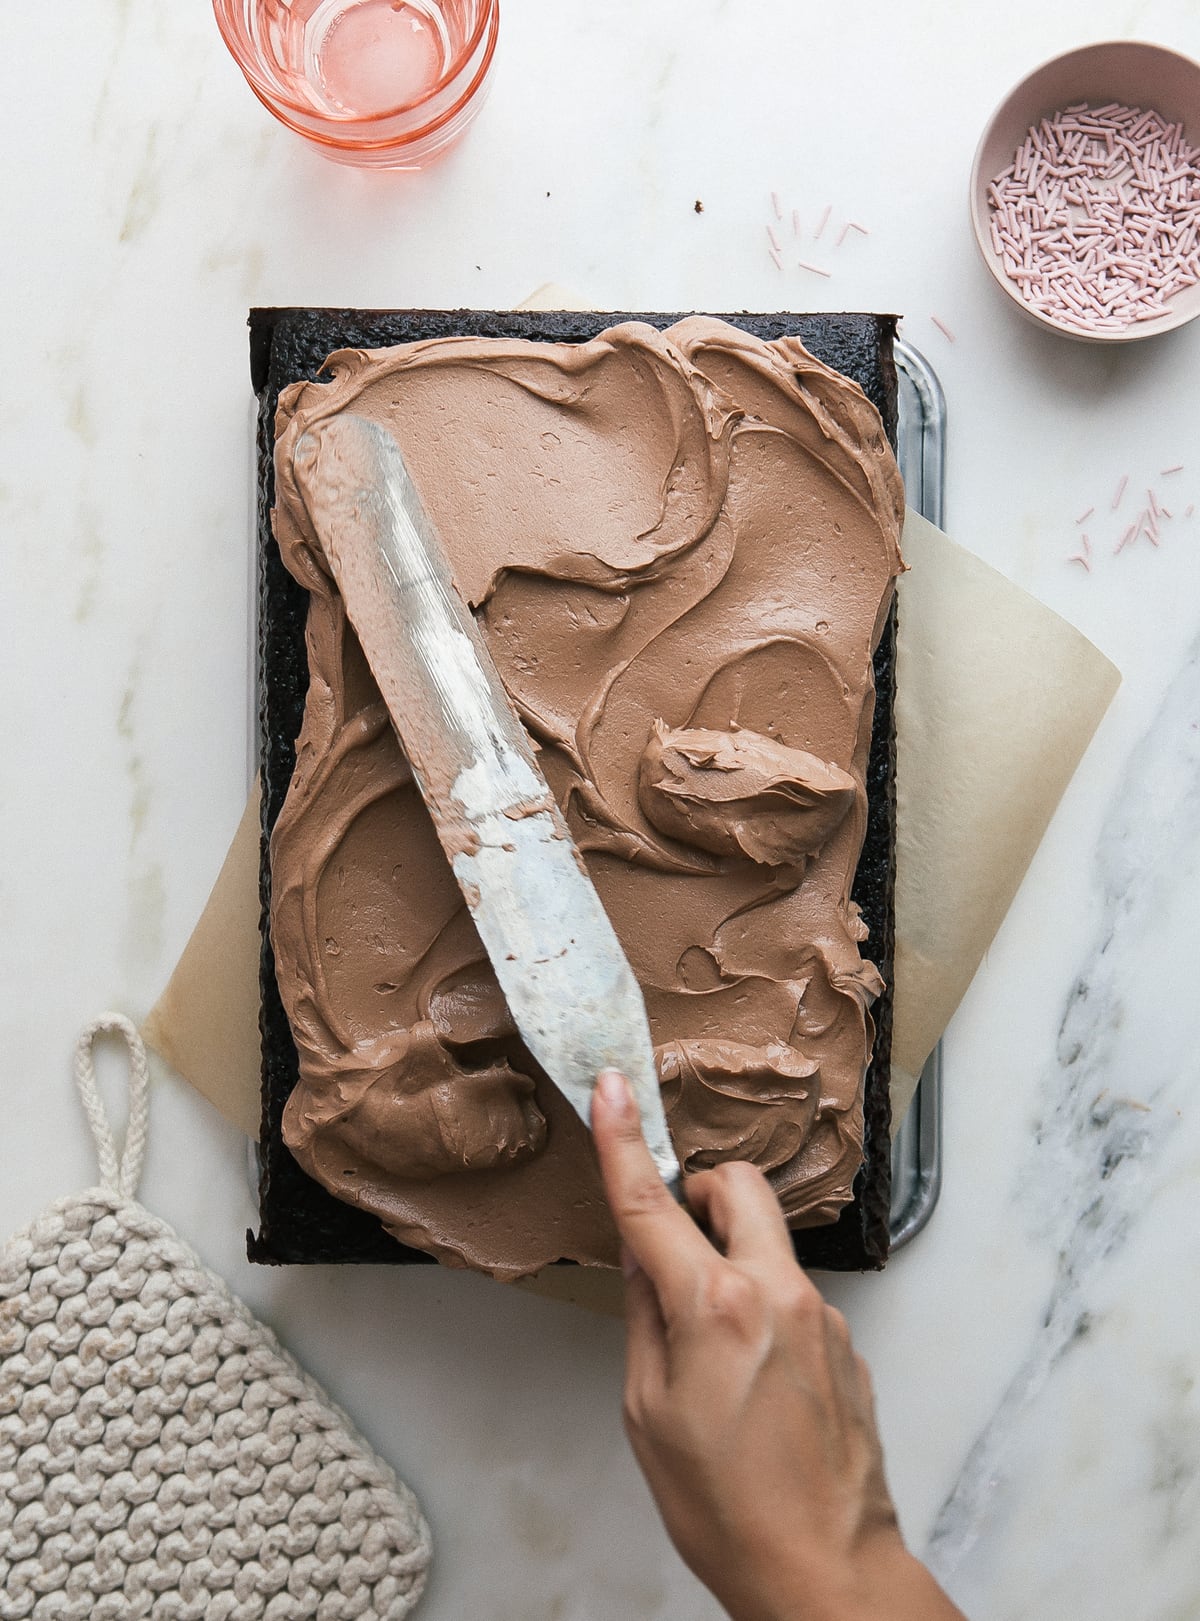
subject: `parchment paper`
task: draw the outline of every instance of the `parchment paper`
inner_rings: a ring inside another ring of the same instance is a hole
[[[1110,662],[1072,626],[910,510],[901,545],[911,570],[899,582],[897,666],[897,914],[892,1085],[894,1121],[902,1118],[926,1059],[953,1015],[1017,890],[1047,825],[1121,678]],[[207,905],[169,983],[144,1024],[145,1041],[248,1136],[259,1131],[258,854],[259,794],[255,786]],[[526,302],[525,308],[581,308],[579,301],[548,285]]]
[[[257,777],[208,901],[167,986],[141,1028],[145,1042],[249,1137],[258,1140],[261,1120],[259,1026],[259,924],[258,877],[261,799]]]
[[[892,1076],[894,1123],[903,1117],[922,1067],[957,1007],[1011,903],[1062,795],[1120,683],[1120,672],[1078,630],[909,509],[901,546],[911,571],[900,579],[895,717],[897,734],[897,854],[895,986]]]

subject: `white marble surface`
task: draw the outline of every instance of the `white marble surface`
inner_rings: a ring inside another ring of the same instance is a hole
[[[965,178],[987,112],[1036,61],[1089,39],[1142,36],[1200,56],[1200,12],[1187,0],[1018,0],[1005,7],[698,0],[507,0],[494,94],[467,143],[427,175],[370,177],[330,166],[270,122],[226,58],[204,1],[68,0],[64,8],[2,7],[4,377],[0,389],[1,661],[6,699],[0,973],[5,1128],[0,1143],[0,1225],[10,1229],[93,1173],[67,1066],[75,1030],[105,1005],[145,1014],[196,919],[242,805],[246,758],[248,385],[244,315],[251,303],[508,306],[551,277],[612,308],[893,308],[941,373],[950,405],[949,525],[954,535],[1081,625],[1127,678],[947,1039],[946,1191],[931,1227],[882,1276],[828,1281],[875,1369],[892,1479],[910,1541],[930,1555],[974,1621],[1189,1621],[1200,1613],[1200,1415],[1195,1232],[1200,1191],[1200,1001],[1195,991],[1200,808],[1200,530],[1178,514],[1200,495],[1200,327],[1113,354],[1039,336],[1005,307],[974,255],[967,228]],[[592,1621],[716,1616],[667,1546],[619,1433],[620,1329],[479,1280],[437,1272],[253,1271],[242,1256],[251,1207],[238,1137],[170,1075],[158,1074],[145,1194],[275,1326],[423,1496],[439,1542],[427,1621]],[[772,188],[811,225],[826,205],[871,227],[825,255],[831,278],[775,270],[765,250]],[[1138,491],[1180,461],[1165,543],[1112,555],[1111,491],[1123,471]],[[1067,563],[1079,512],[1099,507],[1094,571]]]

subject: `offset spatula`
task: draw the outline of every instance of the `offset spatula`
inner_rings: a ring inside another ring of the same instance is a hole
[[[644,1001],[638,984],[541,771],[473,618],[453,584],[446,555],[390,433],[364,418],[347,413],[308,429],[294,449],[293,466],[302,497],[414,775],[521,1035],[533,1056],[587,1124],[593,1085],[601,1068],[616,1067],[630,1079],[651,1153],[665,1181],[678,1194],[680,1173],[663,1112]]]

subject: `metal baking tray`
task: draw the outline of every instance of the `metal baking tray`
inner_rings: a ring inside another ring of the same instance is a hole
[[[911,1106],[893,1139],[890,1248],[893,1252],[906,1244],[927,1224],[940,1194],[942,1170],[942,1050],[940,1042],[923,1069]],[[945,398],[936,375],[924,357],[903,340],[895,344],[898,390],[898,459],[909,505],[942,528],[944,493]],[[254,634],[247,637],[250,664],[247,688],[249,697],[247,778],[251,785],[259,767]],[[250,410],[249,529],[253,538],[257,532],[254,452],[257,405]],[[251,545],[248,597],[251,633],[255,611],[257,570],[256,543]],[[258,1190],[257,1144],[249,1144],[251,1185]]]
[[[890,1213],[890,1248],[893,1252],[910,1242],[928,1223],[940,1194],[942,1175],[942,1047],[940,1042],[924,1067],[909,1110],[892,1139],[892,1193]],[[909,505],[936,526],[943,528],[946,412],[944,395],[935,373],[923,356],[901,339],[894,346],[898,378],[898,459]]]

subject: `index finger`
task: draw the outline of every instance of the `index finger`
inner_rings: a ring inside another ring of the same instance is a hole
[[[643,1140],[640,1120],[627,1080],[616,1071],[605,1071],[598,1077],[592,1100],[591,1121],[607,1198],[622,1239],[652,1283],[663,1307],[669,1311],[671,1302],[693,1292],[697,1268],[707,1269],[718,1257],[712,1246],[667,1190]]]

